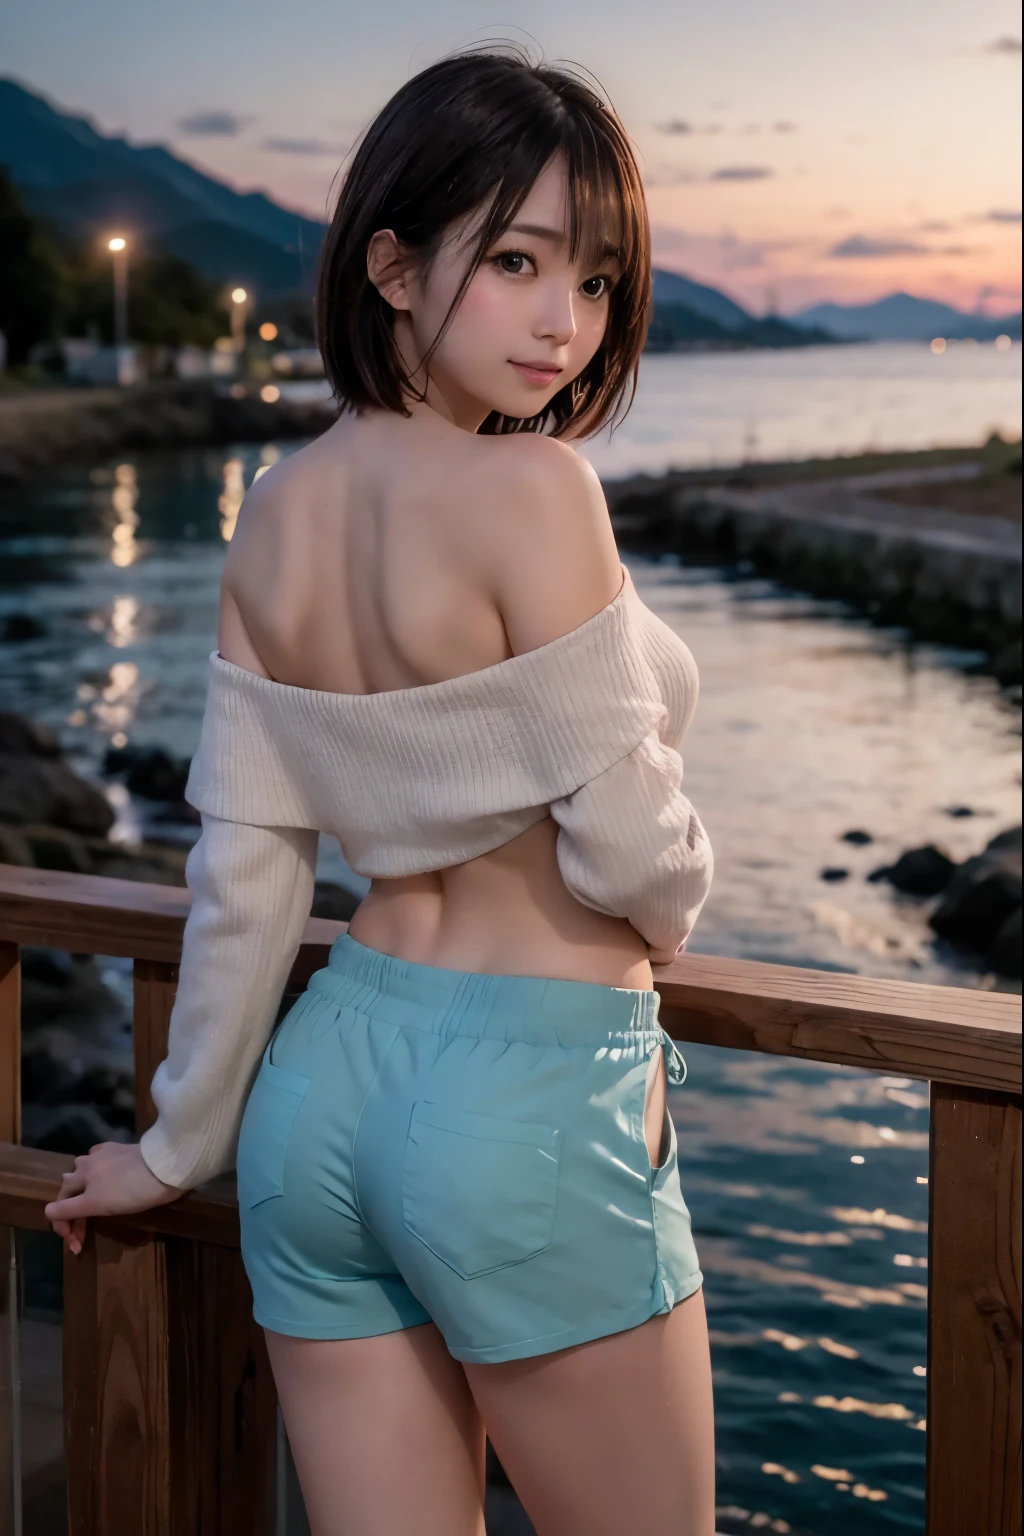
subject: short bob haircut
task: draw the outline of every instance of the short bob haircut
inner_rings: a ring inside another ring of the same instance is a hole
[[[584,372],[554,396],[543,412],[525,420],[492,413],[480,428],[484,433],[547,432],[556,437],[589,435],[624,416],[631,405],[650,314],[651,276],[649,227],[640,176],[627,135],[614,111],[588,82],[567,70],[534,63],[515,48],[473,51],[445,58],[414,77],[395,94],[366,131],[349,168],[321,255],[317,302],[317,339],[329,380],[343,409],[380,408],[407,415],[412,386],[399,361],[393,333],[393,311],[367,277],[367,248],[376,230],[391,229],[424,273],[451,225],[482,209],[483,219],[460,289],[423,362],[429,362],[485,253],[512,221],[537,178],[554,155],[564,154],[568,170],[570,258],[581,250],[596,264],[611,243],[620,268],[611,293],[608,323],[601,346]]]

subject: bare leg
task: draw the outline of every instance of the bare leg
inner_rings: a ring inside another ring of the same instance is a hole
[[[713,1413],[709,1345],[701,1290],[667,1313],[636,1328],[555,1354],[491,1365],[466,1365],[466,1374],[498,1454],[540,1536],[617,1536],[632,1530],[648,1536],[713,1536],[715,1499]]]
[[[291,1447],[314,1536],[483,1536],[484,1433],[460,1364],[451,1358],[437,1329],[431,1324],[364,1340],[321,1341],[297,1339],[266,1331],[269,1353]]]

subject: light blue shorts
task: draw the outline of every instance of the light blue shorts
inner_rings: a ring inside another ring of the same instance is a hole
[[[658,994],[574,981],[469,973],[404,962],[366,947],[345,934],[279,1026],[267,1050],[245,1110],[237,1156],[242,1248],[259,1324],[286,1335],[325,1340],[373,1336],[434,1321],[455,1358],[489,1363],[543,1354],[630,1328],[672,1308],[703,1283],[678,1175],[675,1133],[668,1116],[666,1160],[653,1169],[642,1130],[646,1081],[653,1052],[665,1051],[670,1081],[680,1082],[686,1068],[657,1020]]]

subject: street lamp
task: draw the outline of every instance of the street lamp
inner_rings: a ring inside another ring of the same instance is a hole
[[[108,240],[107,247],[112,256],[113,278],[114,341],[116,347],[120,348],[128,346],[128,263],[127,240],[121,236],[114,236]]]
[[[230,296],[232,304],[231,317],[231,333],[236,353],[241,354],[245,346],[246,316],[249,296],[245,288],[239,286],[232,290]]]

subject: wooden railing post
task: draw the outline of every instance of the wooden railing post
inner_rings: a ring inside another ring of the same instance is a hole
[[[931,1088],[926,1536],[1019,1536],[1021,1526],[1021,1097],[933,1082]]]
[[[251,1319],[252,1297],[236,1243],[206,1242],[132,1230],[128,1221],[92,1223],[82,1255],[65,1254],[64,1392],[71,1536],[273,1536],[276,1510],[276,1396],[262,1332]],[[153,1070],[164,1056],[178,967],[160,960],[135,961],[134,1026],[138,1130],[144,1130],[155,1118],[150,1089]]]
[[[0,1226],[0,1531],[18,1534],[22,1530],[20,1340],[21,1239],[14,1226]],[[19,1144],[21,1135],[21,982],[20,945],[0,940],[0,1140]]]
[[[102,1222],[90,1235],[80,1257],[65,1257],[64,1376],[70,1536],[273,1536],[275,1512],[276,1398],[262,1334],[251,1318],[251,1297],[238,1253],[215,1244],[125,1231],[120,1224]]]
[[[21,978],[20,947],[17,943],[0,941],[0,1141],[19,1143],[21,1136]]]

